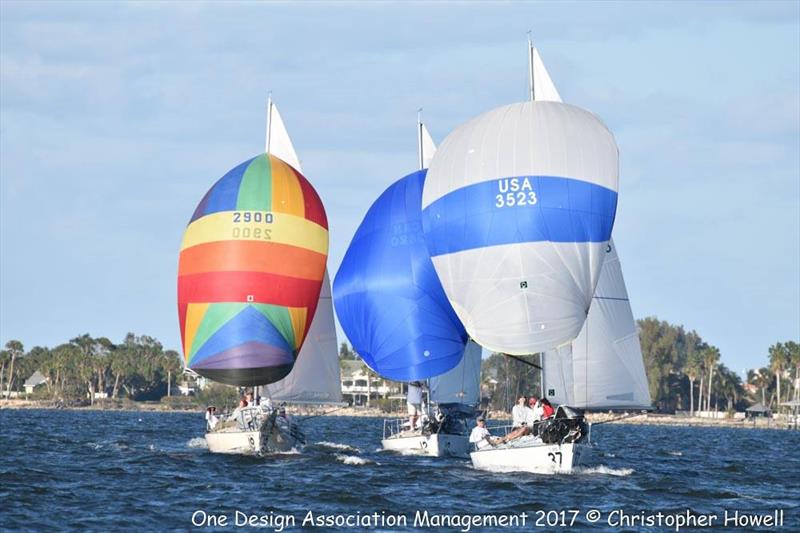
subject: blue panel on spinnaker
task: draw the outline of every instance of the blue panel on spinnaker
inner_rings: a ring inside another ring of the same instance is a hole
[[[426,171],[422,170],[402,178],[387,189],[370,208],[352,240],[333,284],[333,298],[339,321],[356,351],[370,368],[385,378],[406,381],[423,379],[441,374],[456,366],[464,353],[467,334],[449,302],[435,272],[422,232],[421,215],[421,200]]]
[[[435,201],[423,211],[422,216],[429,252],[434,256],[490,246],[544,241],[557,242],[604,242],[609,241],[616,211],[617,193],[602,186],[575,179],[547,176],[523,176],[484,181],[455,190]]]

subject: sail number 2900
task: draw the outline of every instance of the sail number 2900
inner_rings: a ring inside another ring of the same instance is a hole
[[[505,178],[497,180],[498,189],[499,193],[495,197],[495,207],[500,208],[506,207],[529,206],[534,205],[539,201],[528,176],[523,178]]]

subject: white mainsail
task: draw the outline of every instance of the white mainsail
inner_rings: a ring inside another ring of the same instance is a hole
[[[529,47],[529,82],[530,100],[535,101],[548,101],[563,102],[544,64],[538,51],[529,39],[528,45]]]
[[[436,151],[436,146],[429,132],[424,124],[420,121],[418,122],[419,134],[419,149],[420,169],[425,169],[429,167],[434,155]]]
[[[580,408],[598,409],[651,408],[651,401],[636,324],[634,320],[616,248],[613,241],[609,243],[598,283],[586,321],[577,338],[570,344],[545,353],[544,361],[545,387],[547,395],[554,402]]]
[[[292,371],[282,380],[267,386],[268,395],[272,400],[300,403],[336,403],[341,401],[341,378],[338,355],[338,345],[335,328],[329,276],[326,269],[317,308],[307,335]],[[266,152],[274,155],[294,167],[298,172],[302,172],[299,159],[277,108],[271,98],[268,100]]]
[[[475,406],[480,402],[480,377],[482,353],[482,347],[471,340],[467,343],[462,359],[456,367],[441,375],[430,378],[429,385],[431,401],[438,404],[453,403]]]
[[[339,359],[329,278],[326,272],[323,282],[319,303],[309,331],[294,367],[287,377],[266,387],[269,397],[274,401],[282,401],[298,403],[337,403],[342,401]]]

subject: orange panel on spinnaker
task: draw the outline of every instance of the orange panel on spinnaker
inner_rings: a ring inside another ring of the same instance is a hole
[[[215,381],[240,386],[262,385],[280,380],[290,372],[315,313],[325,269],[328,249],[328,228],[326,215],[319,196],[307,180],[295,169],[275,156],[262,154],[237,166],[220,179],[206,194],[195,211],[184,234],[179,263],[178,284],[178,305],[184,356],[187,367]]]

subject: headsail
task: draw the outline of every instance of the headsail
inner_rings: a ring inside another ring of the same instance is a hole
[[[282,401],[300,403],[336,403],[342,401],[341,390],[341,376],[337,349],[338,350],[329,280],[326,271],[317,309],[306,339],[294,367],[286,378],[267,386],[267,394],[274,401]]]
[[[606,256],[587,319],[579,335],[571,345],[546,352],[544,365],[546,389],[551,400],[574,407],[595,409],[636,408],[648,408],[652,406],[645,372],[637,327],[633,317],[619,259],[613,241],[608,244]]]
[[[333,314],[330,280],[326,269],[324,275],[316,312],[311,324],[306,341],[301,349],[295,366],[287,377],[267,387],[268,395],[276,401],[311,403],[335,403],[341,401],[341,375],[338,356],[338,345]],[[277,107],[270,97],[268,104],[267,136],[266,151],[291,164],[297,171],[302,172],[301,164]]]
[[[441,375],[429,379],[430,398],[432,402],[440,404],[449,403],[458,403],[472,406],[476,406],[480,401],[480,379],[482,355],[482,348],[473,341],[469,341],[459,364],[451,370]]]
[[[178,297],[179,316],[186,366],[198,373],[215,381],[240,386],[262,385],[282,379],[291,371],[315,313],[325,270],[328,248],[328,225],[324,208],[314,188],[297,170],[273,155],[261,154],[237,166],[220,179],[201,200],[185,231],[179,260]]]

